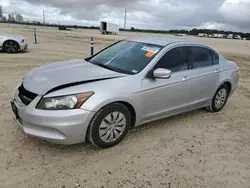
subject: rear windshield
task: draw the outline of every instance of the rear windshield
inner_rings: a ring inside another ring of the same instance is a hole
[[[129,41],[125,40],[117,43],[114,45],[104,50],[104,51],[90,59],[89,62],[115,71],[118,72],[129,74],[136,74],[143,70],[155,56],[163,47],[158,45]]]

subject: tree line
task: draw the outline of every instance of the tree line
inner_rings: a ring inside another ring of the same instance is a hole
[[[191,30],[163,30],[145,29],[137,29],[133,27],[129,28],[131,29],[126,29],[125,31],[150,33],[169,34],[181,34],[194,35],[198,35],[199,33],[214,34],[224,34],[228,35],[229,34],[237,35],[241,35],[242,38],[250,38],[250,33],[237,32],[220,30],[212,29],[197,29],[195,28]],[[0,22],[5,23],[9,23],[18,24],[43,26],[52,27],[56,27],[63,26],[67,28],[91,29],[99,30],[101,28],[97,26],[88,26],[70,25],[64,25],[66,24],[61,25],[53,23],[46,23],[44,24],[40,22],[31,22],[25,21],[27,22],[20,23],[13,21],[0,21]],[[125,29],[120,28],[120,31],[124,31],[124,30]]]
[[[200,33],[205,33],[209,35],[210,34],[223,34],[227,35],[231,34],[236,35],[241,35],[242,38],[250,38],[250,33],[236,32],[232,31],[228,31],[212,29],[197,29],[195,28],[191,30],[160,30],[142,29],[136,29],[133,27],[131,27],[131,29],[126,31],[139,32],[156,33],[175,34],[179,34],[194,35],[198,35]],[[120,29],[123,30],[125,29]]]

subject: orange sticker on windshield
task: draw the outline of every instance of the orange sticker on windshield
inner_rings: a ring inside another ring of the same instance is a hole
[[[147,57],[151,57],[154,56],[154,53],[152,52],[148,52],[144,55]]]

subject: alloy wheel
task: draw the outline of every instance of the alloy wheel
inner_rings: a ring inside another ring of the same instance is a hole
[[[215,98],[215,107],[218,109],[222,107],[225,103],[227,98],[227,90],[225,88],[221,88],[218,92]]]
[[[13,53],[18,51],[18,46],[16,42],[12,41],[7,41],[5,44],[4,48],[6,52],[11,53]]]

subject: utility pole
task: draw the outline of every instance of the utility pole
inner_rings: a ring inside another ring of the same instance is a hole
[[[127,12],[125,8],[124,22],[124,32],[126,29],[126,16]]]
[[[17,20],[17,14],[15,9],[13,20],[14,19],[16,22]]]
[[[45,26],[45,14],[43,9],[43,23]]]

